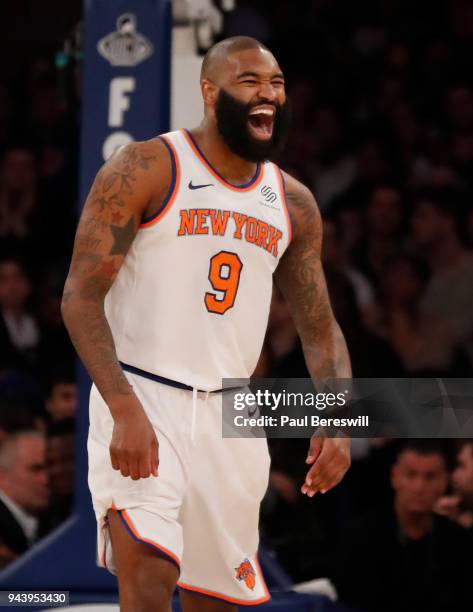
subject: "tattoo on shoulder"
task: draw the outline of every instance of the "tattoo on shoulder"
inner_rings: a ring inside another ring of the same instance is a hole
[[[122,196],[131,195],[134,193],[135,184],[137,180],[136,173],[138,169],[149,170],[152,162],[156,160],[156,155],[146,154],[142,151],[141,146],[135,143],[129,145],[116,161],[112,161],[111,166],[106,166],[100,171],[91,196],[92,203],[100,212],[109,211],[107,222],[114,221],[111,217],[122,214],[115,208],[126,206]]]
[[[109,254],[112,255],[122,255],[126,253],[135,233],[135,224],[133,219],[131,216],[125,226],[113,225],[110,226],[114,242]]]
[[[139,170],[149,170],[157,156],[152,154],[153,150],[138,143],[132,143],[100,170],[88,198],[78,227],[71,271],[71,276],[86,277],[96,276],[103,280],[88,283],[85,292],[89,298],[97,291],[98,297],[108,283],[112,283],[120,267],[123,256],[127,253],[136,233],[138,222],[133,213],[126,208],[126,199],[134,194],[140,175]]]
[[[331,315],[320,258],[322,235],[322,227],[319,212],[314,198],[309,190],[301,184],[292,180],[287,193],[288,206],[291,212],[295,238],[280,263],[276,275],[277,279],[286,296],[294,306],[294,313],[301,321],[302,327],[322,327],[329,319]]]
[[[300,183],[294,181],[294,183],[288,187],[286,194],[286,198],[291,219],[295,231],[301,230],[302,235],[309,222],[318,222],[319,218],[319,212],[314,198],[309,189]]]

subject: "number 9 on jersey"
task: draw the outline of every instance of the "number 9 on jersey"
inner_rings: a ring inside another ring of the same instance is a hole
[[[210,312],[222,315],[232,308],[235,302],[238,290],[241,272],[243,265],[240,259],[236,253],[221,251],[210,258],[209,276],[208,277],[212,288],[219,293],[207,292],[204,299],[207,310]]]

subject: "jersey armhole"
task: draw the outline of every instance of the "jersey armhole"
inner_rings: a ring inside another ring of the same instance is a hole
[[[164,144],[170,156],[171,162],[171,171],[172,173],[170,186],[166,195],[159,209],[151,216],[142,220],[139,227],[141,228],[145,228],[153,225],[162,218],[171,207],[177,193],[179,187],[180,177],[180,172],[179,159],[173,146],[169,140],[164,136],[158,136],[159,140]]]
[[[276,175],[278,180],[283,207],[286,218],[288,230],[288,247],[292,239],[292,223],[287,203],[286,190],[286,183],[282,171],[277,164],[273,164],[276,171]]]

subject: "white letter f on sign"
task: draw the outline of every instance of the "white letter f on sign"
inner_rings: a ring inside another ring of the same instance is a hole
[[[119,127],[123,125],[123,116],[125,111],[129,110],[130,106],[129,96],[127,95],[135,90],[135,79],[131,77],[118,77],[111,80],[110,88],[108,123],[110,127]]]

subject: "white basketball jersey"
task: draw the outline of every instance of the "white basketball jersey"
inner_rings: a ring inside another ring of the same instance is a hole
[[[238,187],[228,184],[208,162],[188,131],[180,130],[160,136],[171,154],[173,175],[170,191],[158,213],[142,223],[105,302],[106,315],[112,331],[119,361],[205,391],[220,389],[224,378],[250,378],[257,364],[266,331],[272,291],[272,274],[290,241],[291,229],[285,198],[283,179],[279,168],[273,163],[258,164],[256,174],[250,182]]]

